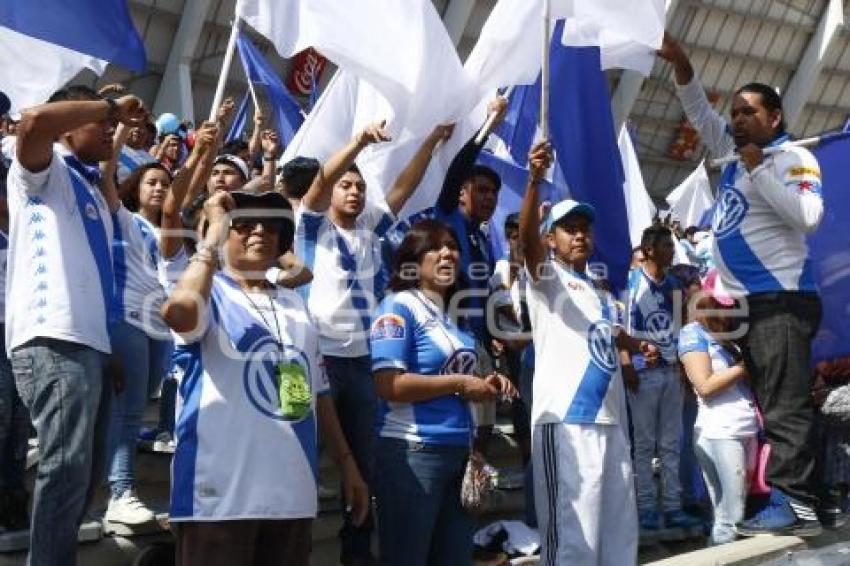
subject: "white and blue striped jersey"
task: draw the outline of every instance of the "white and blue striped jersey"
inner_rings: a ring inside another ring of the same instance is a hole
[[[812,292],[817,290],[809,258],[805,236],[816,229],[822,218],[824,210],[821,192],[821,175],[817,160],[806,148],[790,147],[776,154],[765,156],[764,161],[750,173],[739,163],[728,164],[723,172],[712,222],[713,243],[712,254],[724,287],[733,295],[745,295],[769,292],[794,291]],[[677,86],[677,92],[689,120],[697,130],[710,152],[719,157],[730,153],[735,145],[726,121],[711,108],[698,79],[694,78],[688,85]],[[780,145],[789,139],[782,135],[770,145]]]
[[[112,219],[105,200],[98,187],[99,171],[96,166],[85,165],[61,146],[56,143],[50,163],[43,171],[34,173],[26,170],[17,159],[13,160],[7,179],[8,201],[10,219],[6,295],[6,348],[8,352],[36,337],[52,338],[85,345],[104,353],[111,353],[108,320],[114,297],[114,281],[111,252],[113,233]]]
[[[246,293],[224,273],[214,276],[209,304],[201,324],[202,331],[189,336],[177,336],[174,358],[180,366],[178,409],[175,431],[177,443],[172,468],[171,521],[311,518],[317,513],[317,435],[315,412],[316,396],[327,392],[327,381],[318,351],[318,337],[302,298],[292,290],[276,289],[269,294],[257,292]],[[295,371],[301,375],[309,391],[309,409],[301,420],[290,420],[281,405],[281,376]]]
[[[409,290],[389,295],[382,301],[373,323],[370,336],[373,371],[390,368],[421,375],[473,374],[477,364],[474,339],[471,334],[460,329],[419,290]],[[379,400],[377,430],[379,436],[403,439],[431,444],[466,445],[470,442],[473,426],[468,404],[455,394],[419,402],[409,403]]]
[[[638,267],[630,272],[627,285],[628,291],[628,302],[626,306],[626,322],[625,327],[629,335],[639,339],[651,341],[659,347],[662,363],[673,364],[677,361],[676,343],[678,333],[676,309],[681,309],[681,283],[668,272],[659,283],[649,277],[642,268]]]
[[[160,340],[170,339],[170,332],[160,313],[160,309],[166,297],[165,291],[159,279],[159,267],[161,260],[158,245],[158,228],[140,215],[130,212],[122,205],[113,216],[114,229],[113,248],[113,260],[116,298],[114,304],[116,317],[144,331],[149,337]]]
[[[156,160],[147,150],[137,150],[125,145],[121,149],[118,161],[117,176],[119,184],[127,179],[133,171],[139,167],[148,163],[156,162]]]
[[[723,439],[744,438],[755,435],[758,430],[758,425],[753,394],[749,387],[742,379],[705,400],[697,394],[698,410],[695,427],[699,434],[707,438]],[[680,357],[691,352],[703,352],[709,355],[711,363],[711,372],[715,373],[731,367],[735,362],[731,352],[722,345],[698,322],[692,322],[682,328],[679,335],[678,352]]]
[[[297,289],[306,300],[311,313],[318,325],[320,334],[321,354],[348,358],[369,355],[369,332],[371,317],[385,286],[379,237],[385,234],[395,220],[390,212],[369,206],[360,214],[353,229],[347,230],[334,225],[324,213],[316,213],[302,205],[297,214],[295,241],[295,253],[313,273],[313,281]]]
[[[619,424],[625,420],[625,400],[618,353],[614,340],[621,327],[616,305],[610,293],[596,289],[589,275],[575,272],[556,260],[547,260],[541,267],[541,277],[535,282],[530,276],[527,296],[535,353],[532,412],[532,423],[536,425],[550,423],[589,424]]]

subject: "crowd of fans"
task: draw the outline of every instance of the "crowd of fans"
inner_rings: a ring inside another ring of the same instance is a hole
[[[818,163],[800,147],[765,158],[761,148],[786,140],[778,94],[755,82],[736,91],[729,125],[711,109],[684,52],[668,37],[659,55],[673,65],[678,96],[708,149],[721,156],[736,148],[742,160],[724,171],[712,228],[682,227],[671,219],[648,226],[634,251],[626,288],[616,295],[591,266],[596,213],[590,205],[573,201],[542,203],[538,191],[554,156],[546,140],[530,149],[524,204],[504,223],[507,257],[494,258],[485,227],[495,212],[501,181],[495,171],[475,163],[487,140],[470,139],[454,159],[434,207],[401,219],[399,215],[422,180],[436,147],[455,133],[451,125],[437,125],[379,202],[371,202],[355,159],[368,145],[393,142],[382,123],[371,124],[324,162],[301,156],[279,166],[282,144],[258,111],[250,141],[222,142],[234,105],[225,100],[215,121],[194,127],[169,115],[153,120],[139,99],[114,85],[99,93],[79,85],[58,91],[48,102],[3,121],[0,238],[6,356],[0,356],[0,525],[7,530],[30,529],[30,564],[71,564],[90,497],[106,473],[110,494],[104,522],[133,528],[156,519],[135,491],[135,455],[140,439],[173,453],[170,517],[179,564],[307,564],[317,506],[319,437],[342,475],[341,564],[371,564],[375,527],[381,564],[471,564],[475,521],[460,497],[473,453],[487,454],[495,404],[509,405],[526,469],[527,522],[539,529],[544,564],[634,564],[639,531],[705,526],[713,545],[761,532],[817,535],[823,518],[834,521],[846,500],[850,451],[841,419],[827,420],[820,434],[815,407],[848,379],[841,361],[812,368],[810,343],[817,329],[820,306],[803,237],[816,228],[823,214]],[[32,500],[25,488],[24,465],[32,425],[41,452]],[[143,414],[154,392],[161,398],[159,423],[140,433]],[[498,97],[488,108],[500,121],[507,103]],[[830,490],[817,491],[817,462]]]

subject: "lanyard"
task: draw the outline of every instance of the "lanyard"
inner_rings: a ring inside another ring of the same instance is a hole
[[[276,333],[275,338],[279,346],[283,351],[283,343],[282,334],[277,315],[275,306],[271,296],[269,295],[268,297],[271,310],[274,318]],[[240,287],[238,287],[251,306],[257,313],[259,315],[270,332],[272,332],[272,328],[269,322],[256,303],[251,298],[245,290]]]

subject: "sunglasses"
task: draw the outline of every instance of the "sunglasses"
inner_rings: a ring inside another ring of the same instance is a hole
[[[230,219],[230,228],[241,234],[248,234],[256,228],[257,224],[261,224],[264,230],[271,233],[280,234],[283,230],[284,221],[280,218],[268,217],[239,217]]]

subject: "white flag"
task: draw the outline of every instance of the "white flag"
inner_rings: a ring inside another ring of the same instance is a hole
[[[388,117],[390,131],[398,135],[404,126],[414,134],[422,134],[432,129],[435,124],[453,121],[464,114],[474,102],[470,97],[473,90],[468,87],[456,50],[448,35],[445,27],[430,0],[238,0],[235,13],[271,41],[282,57],[289,57],[308,47],[313,47],[339,67],[367,82],[387,100],[392,111]]]
[[[641,240],[643,230],[651,225],[656,209],[649,196],[645,187],[638,161],[627,127],[623,124],[618,137],[618,144],[625,176],[623,188],[629,227],[630,239],[633,247],[638,246]]]
[[[667,196],[666,200],[670,206],[671,213],[680,220],[682,227],[698,226],[700,221],[713,202],[709,179],[703,161],[682,183]]]
[[[596,45],[601,48],[603,69],[613,67],[635,69],[647,75],[647,55],[660,47],[664,29],[664,0],[595,0],[591,1],[551,0],[551,21],[566,19],[565,33],[561,41],[566,45]],[[497,88],[513,85],[533,83],[540,72],[542,57],[541,53],[543,0],[499,0],[484,25],[477,42],[464,66],[469,81],[478,87],[479,97]],[[572,38],[581,29],[582,36]]]
[[[40,40],[0,26],[0,88],[11,100],[11,114],[15,114],[26,108],[44,103],[57,90],[61,88],[84,68],[89,68],[100,76],[105,70],[108,62],[44,41]]]
[[[297,156],[314,157],[323,162],[349,142],[363,127],[386,117],[391,108],[389,102],[369,84],[341,69],[332,79],[281,158],[281,164]],[[371,145],[362,151],[356,162],[367,183],[368,198],[373,202],[382,199],[398,175],[411,159],[430,131],[420,135],[403,128],[401,132],[389,142]],[[451,138],[437,149],[421,183],[400,214],[401,218],[434,205],[451,161],[460,149],[474,134],[486,118],[486,101],[478,105],[470,116],[458,122]]]

